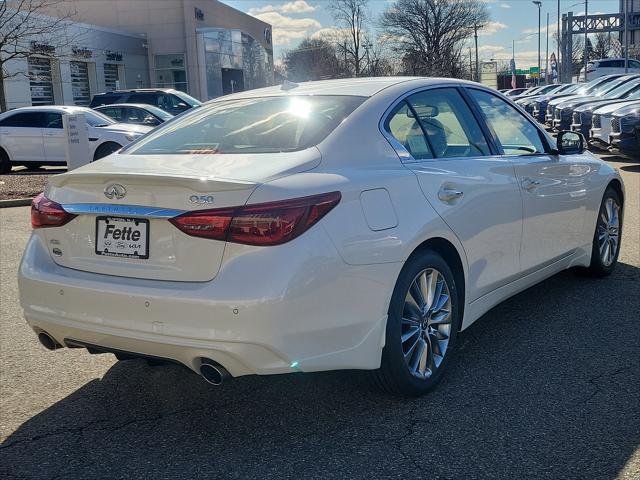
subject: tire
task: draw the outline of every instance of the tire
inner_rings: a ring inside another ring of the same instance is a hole
[[[10,173],[12,168],[12,164],[7,153],[2,149],[0,147],[0,174],[5,174]]]
[[[587,273],[592,276],[599,277],[609,276],[615,269],[619,254],[622,236],[623,216],[623,205],[619,195],[613,188],[608,187],[603,197],[600,207],[596,223],[593,241],[592,253],[590,265],[587,269]]]
[[[391,299],[388,314],[385,345],[383,349],[380,369],[372,372],[373,381],[378,387],[391,394],[402,396],[420,396],[430,391],[439,383],[452,360],[458,332],[461,324],[458,288],[450,268],[441,256],[432,251],[424,251],[415,254],[407,261],[400,274]],[[424,279],[423,287],[430,283],[431,291],[428,287],[421,289],[428,291],[425,303],[415,299],[420,296],[416,289],[419,281]],[[418,314],[414,304],[423,304],[422,314]],[[429,296],[438,300],[429,302]],[[434,290],[437,295],[430,295]],[[434,330],[439,333],[430,334]],[[436,345],[435,351],[431,346]]]
[[[105,157],[117,151],[123,146],[115,142],[105,142],[98,147],[94,153],[93,161],[95,161]]]

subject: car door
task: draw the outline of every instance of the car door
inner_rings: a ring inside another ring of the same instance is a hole
[[[416,174],[421,188],[428,201],[460,240],[465,250],[469,269],[468,287],[472,301],[516,278],[520,271],[519,254],[522,226],[522,203],[513,165],[510,160],[497,155],[459,90],[455,87],[427,89],[406,97],[397,103],[387,117],[384,126],[395,148],[405,159],[405,165]]]
[[[44,114],[39,111],[25,111],[18,112],[4,119],[0,125],[0,133],[2,137],[3,145],[7,150],[12,161],[19,162],[41,162],[45,160],[43,141],[43,132]]]
[[[66,137],[63,129],[62,114],[58,112],[44,112],[45,122],[43,131],[44,143],[44,151],[47,162],[66,162]]]
[[[580,156],[563,156],[553,155],[546,137],[530,120],[515,107],[491,92],[470,87],[466,90],[476,102],[506,159],[513,162],[522,194],[523,222],[522,243],[520,255],[520,263],[524,274],[534,271],[567,256],[584,243],[585,222],[589,181],[596,165],[590,165],[582,161]]]

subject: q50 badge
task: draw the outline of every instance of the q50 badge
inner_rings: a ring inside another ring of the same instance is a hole
[[[214,202],[214,197],[211,195],[194,195],[196,194],[189,196],[188,201],[192,204],[196,204],[200,205],[205,204],[213,204]]]

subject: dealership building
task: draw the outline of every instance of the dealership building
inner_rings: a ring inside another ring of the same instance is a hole
[[[120,88],[137,88],[158,87],[179,89],[201,100],[206,100],[230,93],[273,84],[273,55],[271,26],[216,0],[133,0],[121,1],[67,0],[62,3],[68,10],[60,10],[61,4],[46,13],[53,17],[60,11],[73,11],[74,22],[69,24],[66,34],[74,42],[61,48],[50,44],[46,40],[34,38],[31,42],[32,55],[28,58],[11,60],[5,66],[9,72],[25,72],[26,75],[11,76],[3,81],[8,108],[30,105],[60,104],[87,105],[93,94]]]

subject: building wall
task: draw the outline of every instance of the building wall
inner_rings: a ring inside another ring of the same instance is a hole
[[[121,88],[148,87],[150,82],[146,48],[144,47],[145,39],[139,36],[127,34],[89,25],[79,24],[70,24],[69,35],[75,38],[75,44],[82,49],[82,54],[75,54],[70,47],[63,51],[57,51],[54,55],[60,59],[51,61],[53,90],[55,104],[75,105],[73,91],[71,62],[81,62],[87,64],[89,87],[89,96],[108,90],[105,80],[105,64],[116,65]],[[15,59],[6,63],[7,71],[19,74],[5,80],[5,96],[8,109],[32,105],[31,86],[28,74],[28,59]],[[34,41],[43,42],[41,38],[33,38]]]
[[[151,86],[156,86],[155,72],[156,68],[155,61],[157,55],[177,54],[181,53],[186,54],[185,65],[189,94],[202,99],[207,99],[207,92],[202,73],[205,67],[202,63],[195,30],[205,27],[213,27],[240,30],[250,35],[264,47],[273,56],[272,45],[265,35],[265,29],[271,30],[271,26],[251,16],[237,10],[216,0],[111,0],[107,1],[85,0],[67,0],[63,3],[74,11],[76,20],[135,34],[146,33]]]

